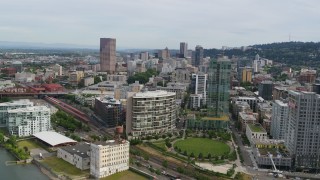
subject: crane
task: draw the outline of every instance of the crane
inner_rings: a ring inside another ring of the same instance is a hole
[[[268,152],[268,155],[270,159],[274,170],[273,171],[273,175],[276,177],[283,177],[282,172],[283,171],[279,171],[276,167],[272,157],[274,156],[272,154]]]

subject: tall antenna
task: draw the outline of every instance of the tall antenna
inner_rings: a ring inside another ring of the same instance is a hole
[[[289,35],[289,42],[291,42],[291,32]]]

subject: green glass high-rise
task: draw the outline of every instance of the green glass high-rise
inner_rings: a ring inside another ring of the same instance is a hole
[[[221,58],[217,59],[212,59],[210,62],[208,73],[208,83],[207,94],[208,92],[207,100],[208,116],[211,117],[221,117],[226,116],[229,112],[229,97],[230,83],[230,79],[231,63],[229,59]]]

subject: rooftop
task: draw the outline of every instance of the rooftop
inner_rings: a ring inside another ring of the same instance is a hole
[[[105,146],[109,145],[110,146],[120,144],[128,143],[128,141],[124,140],[119,141],[115,140],[109,140],[107,141],[102,141],[92,143],[95,144],[99,146]]]
[[[9,106],[24,105],[33,105],[33,101],[32,103],[29,99],[19,99],[21,100],[17,100],[9,102],[0,103],[0,106]]]
[[[259,124],[247,124],[253,133],[254,132],[262,132],[260,133],[266,132],[264,128]]]
[[[159,97],[170,96],[174,96],[177,94],[173,92],[169,92],[160,90],[155,90],[157,91],[149,91],[143,92],[139,92],[134,95],[134,98],[146,98]]]
[[[31,106],[29,107],[21,108],[8,110],[8,113],[14,113],[23,112],[27,112],[42,111],[51,111],[49,110],[51,109],[46,106]]]
[[[288,105],[288,103],[284,103],[284,102],[279,100],[275,100],[275,104],[280,105],[278,106],[283,106],[287,107]]]
[[[79,144],[72,146],[68,146],[62,147],[60,148],[70,153],[71,154],[76,154],[81,157],[84,158],[89,157],[88,153],[90,150],[90,145],[89,143],[85,143],[83,144]]]
[[[41,132],[33,134],[33,136],[43,141],[52,146],[55,146],[70,143],[76,143],[76,141],[56,132],[52,131],[45,131]]]
[[[252,113],[240,112],[239,113],[239,117],[240,115],[241,119],[245,120],[249,120],[256,121],[256,119],[253,115]]]

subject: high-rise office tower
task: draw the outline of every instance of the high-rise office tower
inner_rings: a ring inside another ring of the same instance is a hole
[[[184,58],[188,56],[187,53],[188,55],[188,44],[185,42],[180,42],[180,56]]]
[[[285,144],[290,154],[294,160],[294,168],[314,169],[319,168],[320,158],[320,95],[313,92],[298,92],[289,90],[289,100],[288,104],[289,108],[288,115],[288,122],[286,126],[285,140]]]
[[[212,60],[210,62],[208,74],[208,85],[207,94],[208,92],[207,100],[208,116],[213,117],[219,117],[226,116],[229,112],[229,99],[230,81],[231,61],[225,57]]]
[[[202,46],[197,45],[195,49],[195,53],[194,62],[192,65],[196,67],[198,67],[200,64],[203,58],[204,51]]]
[[[102,72],[106,72],[109,74],[114,74],[116,67],[116,39],[108,38],[100,38],[100,67]]]

